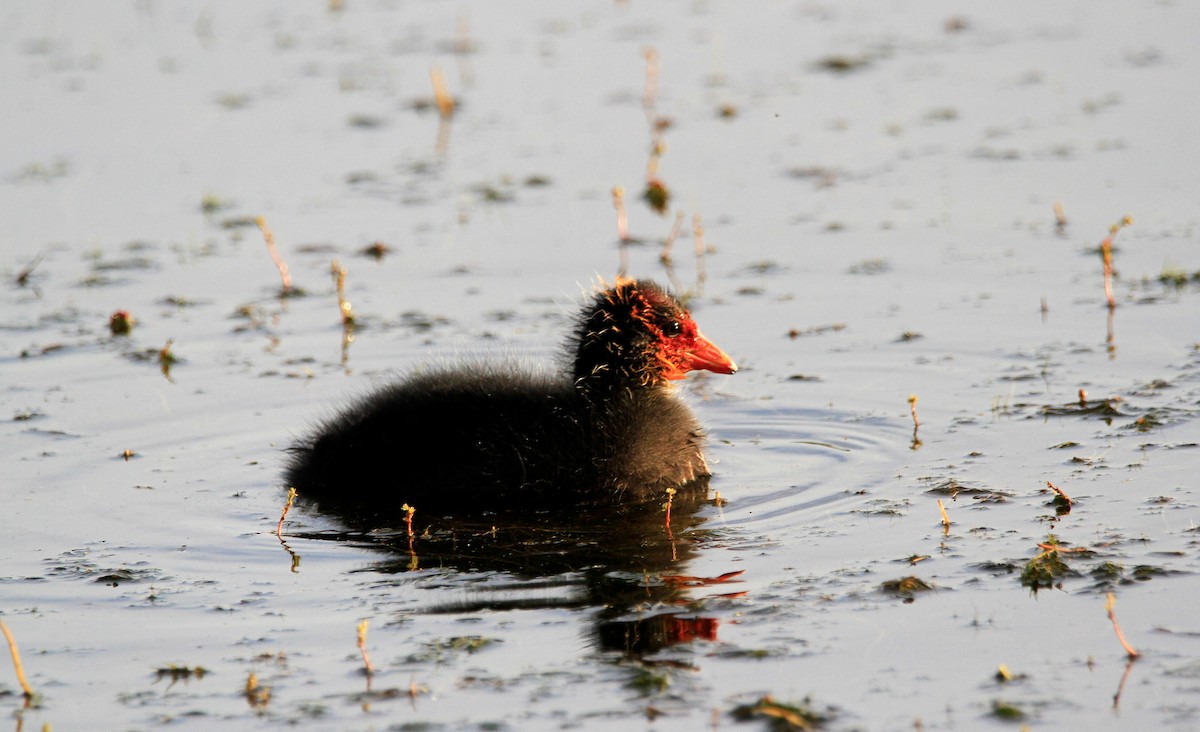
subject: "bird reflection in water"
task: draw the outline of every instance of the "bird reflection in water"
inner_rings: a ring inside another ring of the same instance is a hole
[[[665,523],[665,494],[660,502],[585,504],[573,510],[502,512],[467,518],[428,516],[417,510],[408,527],[403,516],[386,519],[373,509],[342,503],[300,501],[301,510],[334,519],[338,527],[319,531],[287,532],[289,538],[343,542],[384,555],[366,569],[384,574],[405,574],[403,586],[409,590],[413,571],[451,570],[464,576],[461,593],[455,592],[456,578],[437,573],[436,592],[418,611],[424,614],[457,614],[524,609],[597,609],[592,635],[599,647],[638,658],[672,645],[717,640],[718,618],[697,616],[694,610],[662,610],[674,606],[694,606],[696,589],[736,581],[738,571],[710,579],[688,576],[685,569],[710,534],[703,526],[713,505],[706,476],[677,491],[671,498],[671,524]],[[708,593],[722,597],[737,597],[736,593]]]

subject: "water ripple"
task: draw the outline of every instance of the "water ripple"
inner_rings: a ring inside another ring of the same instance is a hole
[[[725,517],[743,524],[794,518],[793,513],[818,510],[827,511],[836,504],[866,490],[894,474],[894,468],[907,455],[910,432],[901,421],[825,409],[728,405],[722,408],[719,418],[720,429],[713,429],[711,453],[717,478],[714,485],[728,501]]]

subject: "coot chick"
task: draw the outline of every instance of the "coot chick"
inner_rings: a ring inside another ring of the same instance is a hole
[[[598,293],[582,311],[570,346],[573,356],[570,373],[528,373],[497,365],[420,370],[406,379],[366,395],[319,426],[293,453],[285,477],[301,496],[325,504],[360,506],[385,515],[398,515],[405,502],[426,514],[476,514],[482,511],[545,509],[611,501],[621,504],[664,498],[664,490],[707,479],[710,473],[702,452],[704,432],[687,406],[675,397],[670,383],[696,368],[729,375],[737,371],[733,360],[701,334],[692,318],[674,297],[651,281],[624,279]]]

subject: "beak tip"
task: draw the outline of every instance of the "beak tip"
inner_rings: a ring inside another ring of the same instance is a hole
[[[736,373],[738,367],[732,358],[721,349],[698,332],[694,346],[687,355],[689,363],[684,371],[700,369],[722,374],[731,374]]]

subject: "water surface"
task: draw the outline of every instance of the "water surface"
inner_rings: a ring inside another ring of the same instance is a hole
[[[1184,3],[1021,3],[964,11],[952,4],[456,3],[185,5],[138,2],[115,6],[17,5],[0,14],[4,143],[1,147],[0,465],[0,615],[18,640],[37,704],[25,709],[12,669],[0,671],[0,701],[21,727],[263,728],[290,721],[312,729],[748,729],[731,712],[764,696],[824,713],[831,729],[981,729],[1018,719],[1032,728],[1195,729],[1198,714],[1196,597],[1200,254],[1196,226],[1197,10]],[[402,519],[370,528],[299,505],[276,538],[284,449],[329,409],[409,369],[467,354],[553,362],[580,299],[621,267],[611,188],[625,187],[631,240],[624,257],[630,274],[676,283],[703,329],[743,367],[736,376],[695,375],[680,388],[711,432],[714,494],[676,507],[670,527],[656,515],[440,524],[410,547]],[[1116,235],[1114,309],[1106,307],[1098,244],[1126,213],[1135,221]],[[303,296],[285,298],[254,218],[264,216]],[[641,201],[654,137],[665,144],[653,170],[672,194],[665,217]],[[1052,537],[1077,551],[1042,585],[1025,573]],[[330,264],[341,264],[358,328],[345,343]],[[458,105],[448,121],[433,108],[430,71],[438,67]],[[1109,591],[1126,637],[1143,655],[1130,667],[1104,610]],[[684,218],[668,270],[659,257],[677,212]],[[112,336],[108,323],[118,309],[137,319],[129,336]],[[374,676],[365,676],[355,629],[364,619]],[[1076,499],[1070,514],[1057,515],[1047,481]],[[647,109],[647,48],[657,53],[659,71]],[[697,260],[693,216],[703,225],[703,258]]]

